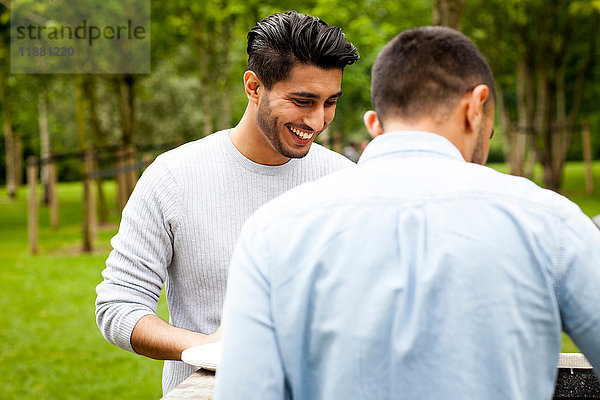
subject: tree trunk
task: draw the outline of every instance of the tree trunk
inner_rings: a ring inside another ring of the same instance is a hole
[[[83,196],[82,248],[84,252],[91,252],[93,249],[94,235],[95,231],[94,227],[93,210],[89,209],[93,203],[93,195],[89,176],[92,168],[91,157],[91,153],[89,144],[90,140],[87,127],[89,108],[89,100],[86,95],[86,77],[79,74],[76,78],[76,118],[77,134],[80,148],[85,155],[82,165],[83,187],[84,185]]]
[[[552,109],[551,104],[553,96],[550,86],[548,71],[549,65],[544,62],[540,62],[537,71],[537,86],[536,109],[534,124],[535,128],[534,130],[536,139],[541,137],[546,145],[538,154],[538,159],[544,168],[543,181],[545,187],[554,190],[558,190],[560,183],[560,176],[556,176],[555,169],[553,160],[559,150],[560,142],[557,138],[557,133],[552,124]]]
[[[128,199],[127,192],[127,178],[125,172],[120,172],[119,170],[123,169],[126,164],[126,153],[125,149],[122,145],[115,153],[116,162],[115,166],[119,172],[117,172],[115,178],[117,185],[117,193],[116,201],[119,207],[119,210],[122,212],[126,204]]]
[[[523,176],[531,180],[534,178],[535,167],[537,160],[537,153],[538,152],[534,151],[535,145],[532,143],[536,140],[533,134],[529,134],[527,138],[530,143],[528,147],[529,150],[526,153],[523,170]]]
[[[510,160],[511,160],[511,174],[521,176],[523,176],[528,134],[531,134],[531,101],[532,97],[531,90],[532,83],[531,71],[528,64],[528,60],[521,58],[518,63],[517,76],[517,105],[518,115],[517,130],[513,137]]]
[[[38,99],[39,126],[40,142],[40,156],[41,180],[43,191],[43,195],[42,199],[45,206],[49,205],[50,196],[49,191],[49,164],[51,152],[50,136],[48,124],[47,90],[43,82],[40,88]]]
[[[106,144],[105,137],[100,126],[97,109],[96,84],[96,79],[92,74],[86,81],[86,91],[90,106],[90,123],[92,142],[95,149],[99,148]],[[97,198],[97,206],[98,218],[100,222],[106,222],[108,218],[105,199],[101,177],[95,178]],[[94,158],[93,163],[93,169],[98,170],[101,168],[97,158]]]
[[[49,165],[49,197],[50,219],[50,223],[53,230],[57,230],[59,226],[58,198],[56,189],[57,183],[57,177],[56,162],[52,161]]]
[[[568,136],[566,107],[565,78],[565,64],[563,63],[556,67],[556,71],[554,79],[556,88],[555,93],[556,110],[555,113],[555,120],[551,127],[553,142],[551,164],[553,178],[553,182],[557,185],[555,189],[558,190],[562,181],[562,171],[567,155],[570,140]],[[548,119],[552,119],[551,114]]]
[[[593,194],[594,190],[593,172],[592,155],[592,148],[591,144],[589,124],[585,121],[582,125],[582,139],[583,157],[585,166],[586,176],[586,193],[589,195]]]
[[[93,169],[93,151],[89,148],[85,153],[84,166],[85,173],[84,182],[84,192],[83,199],[84,203],[83,208],[84,212],[83,217],[83,252],[92,252],[96,235],[96,212],[95,201],[92,182],[90,175]]]
[[[135,78],[130,75],[124,75],[120,80],[120,104],[121,114],[122,136],[122,141],[124,145],[128,145],[133,144],[134,131],[135,125],[135,111],[134,104],[135,106],[134,88]]]
[[[466,4],[466,0],[435,0],[433,12],[433,25],[446,26],[461,31],[461,20]]]
[[[503,149],[507,163],[511,166],[511,155],[514,132],[509,113],[505,104],[504,92],[499,84],[496,87],[496,100],[500,116],[499,120],[503,135]]]
[[[13,131],[14,143],[14,161],[15,165],[14,170],[16,187],[18,188],[23,182],[24,165],[23,144],[23,140],[21,134],[17,131]]]
[[[3,115],[3,121],[5,137],[6,159],[6,188],[8,196],[13,200],[16,196],[17,183],[16,176],[16,155],[12,121],[10,95],[10,89],[7,81],[8,76],[4,74],[1,74],[0,81],[2,95]]]
[[[28,232],[30,248],[30,252],[33,254],[37,254],[38,250],[38,211],[37,188],[38,163],[35,156],[30,156],[28,159],[27,173],[28,195]]]
[[[122,142],[125,152],[133,144],[133,140],[135,128],[135,99],[134,88],[135,78],[130,75],[124,75],[120,81],[120,97],[122,132]],[[126,173],[125,178],[126,185],[125,190],[126,190],[125,197],[128,199],[134,188],[133,184]]]
[[[568,149],[567,126],[566,99],[565,76],[565,65],[564,63],[556,69],[555,79],[556,85],[556,117],[554,125],[554,129],[561,139],[557,141],[557,146],[554,153],[560,158],[556,162],[560,161],[562,165]]]

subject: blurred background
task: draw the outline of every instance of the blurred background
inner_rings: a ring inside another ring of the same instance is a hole
[[[106,344],[96,327],[94,313],[95,288],[110,248],[109,240],[117,231],[121,210],[141,171],[156,155],[178,145],[236,125],[246,106],[242,77],[246,67],[246,33],[256,22],[275,12],[294,10],[319,17],[329,24],[339,26],[358,49],[361,59],[344,71],[343,90],[334,122],[316,141],[354,159],[369,138],[362,124],[363,113],[370,108],[369,89],[371,65],[384,44],[404,29],[424,25],[446,25],[462,31],[474,41],[488,60],[496,78],[497,105],[495,135],[491,143],[489,165],[504,172],[522,175],[577,202],[589,217],[600,214],[600,161],[600,110],[600,70],[598,51],[600,36],[600,0],[347,0],[281,1],[175,0],[151,3],[151,74],[138,75],[11,74],[9,54],[11,0],[0,0],[0,227],[0,282],[4,289],[0,303],[0,399],[125,398],[159,398],[162,363],[131,354]],[[165,300],[160,300],[158,313],[167,319]],[[578,351],[566,337],[562,351]]]

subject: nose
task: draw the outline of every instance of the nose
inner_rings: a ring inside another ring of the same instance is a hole
[[[332,119],[328,119],[328,110],[326,110],[324,106],[316,106],[310,110],[310,112],[304,119],[304,123],[311,127],[315,131],[319,131],[323,129]]]

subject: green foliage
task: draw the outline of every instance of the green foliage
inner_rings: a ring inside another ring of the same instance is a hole
[[[469,0],[463,24],[465,33],[472,38],[489,61],[499,87],[503,91],[504,104],[513,124],[512,128],[517,129],[517,95],[519,87],[523,85],[518,79],[517,66],[521,59],[530,69],[533,78],[530,100],[533,104],[533,113],[542,107],[537,101],[541,76],[547,81],[549,97],[547,118],[553,125],[550,129],[565,129],[566,122],[561,122],[559,115],[562,111],[559,87],[564,81],[564,109],[567,121],[572,113],[574,135],[567,156],[567,160],[581,160],[582,156],[580,133],[582,121],[589,121],[594,155],[600,154],[600,121],[598,117],[597,100],[600,95],[600,66],[596,59],[592,60],[591,67],[583,77],[585,83],[579,111],[576,98],[578,76],[588,60],[590,52],[590,40],[594,38],[598,44],[600,38],[593,28],[598,22],[599,2],[587,0],[575,1],[563,0],[550,2],[542,0]],[[542,153],[552,154],[550,150],[554,145],[542,128],[535,142]],[[540,114],[530,124],[536,126],[540,118]]]
[[[361,58],[357,63],[346,68],[344,73],[343,88],[344,95],[340,100],[336,112],[336,117],[332,124],[332,129],[342,132],[346,142],[367,139],[368,135],[363,124],[363,113],[372,108],[370,100],[370,80],[371,68],[377,55],[386,43],[403,30],[418,26],[431,24],[431,18],[432,2],[428,0],[412,1],[399,1],[377,0],[361,2],[348,2],[341,8],[334,0],[322,0],[317,2],[314,8],[306,11],[310,14],[318,16],[329,24],[341,27],[347,37],[357,48]]]
[[[600,0],[576,0],[571,2],[569,6],[569,12],[572,14],[586,15],[589,16],[595,12],[600,12]]]
[[[344,71],[343,92],[331,129],[342,134],[344,142],[364,140],[368,137],[362,122],[363,113],[370,108],[370,70],[375,57],[384,44],[403,29],[432,23],[433,0],[374,0],[346,1],[342,7],[334,0],[282,1],[246,1],[214,0],[200,1],[174,0],[167,2],[151,1],[152,55],[152,74],[136,77],[136,134],[133,140],[139,144],[152,144],[200,138],[206,133],[205,126],[210,123],[210,131],[235,125],[244,112],[247,101],[242,88],[242,76],[246,68],[246,36],[249,29],[259,20],[272,13],[293,9],[319,17],[330,24],[340,26],[359,51],[362,59]],[[498,84],[502,88],[508,113],[514,122],[517,118],[517,65],[519,54],[526,53],[533,58],[559,54],[563,48],[567,51],[565,76],[567,111],[573,107],[572,96],[577,73],[585,59],[590,16],[600,11],[599,0],[582,0],[549,2],[542,0],[468,0],[463,22],[464,30],[476,43],[489,60]],[[24,155],[39,154],[38,111],[37,106],[40,84],[48,85],[49,129],[54,153],[77,150],[78,145],[74,115],[75,89],[73,76],[38,77],[30,75],[11,75],[8,81],[12,98],[14,131],[23,138]],[[589,120],[595,157],[600,156],[600,121],[596,101],[600,96],[600,63],[596,62],[587,77],[581,109],[568,159],[581,159],[579,120]],[[107,145],[118,143],[122,136],[119,97],[112,76],[97,76],[98,120]],[[0,7],[1,69],[8,69],[9,13],[3,3]],[[60,179],[77,179],[82,168],[76,160],[59,163]],[[492,144],[491,160],[503,160],[504,145],[497,138]],[[3,142],[0,146],[0,183],[4,180]],[[82,11],[83,4],[64,12],[69,15]],[[34,5],[40,9],[48,5],[39,1]],[[117,16],[120,5],[111,3]]]
[[[340,101],[332,128],[342,133],[345,141],[366,139],[367,135],[362,122],[362,115],[370,106],[369,82],[371,66],[378,52],[388,40],[405,28],[431,23],[432,0],[407,1],[375,0],[346,2],[342,8],[333,0],[314,0],[297,3],[289,1],[261,1],[235,2],[224,0],[214,0],[194,2],[178,0],[164,3],[151,2],[152,22],[152,74],[137,77],[136,94],[136,134],[133,140],[139,144],[153,144],[180,140],[192,140],[203,136],[207,114],[213,129],[234,126],[243,114],[247,103],[243,90],[242,76],[246,68],[246,35],[250,28],[259,20],[274,12],[280,12],[292,9],[318,16],[328,23],[342,27],[348,39],[356,45],[361,56],[358,63],[346,69],[343,86],[344,95]],[[49,131],[54,152],[59,153],[76,150],[78,146],[75,119],[75,88],[73,76],[54,76],[48,83]],[[23,137],[24,155],[39,154],[38,112],[37,107],[40,79],[31,75],[15,75],[10,81],[13,104],[18,104],[13,115],[14,130]],[[98,103],[98,119],[106,144],[118,143],[122,137],[118,94],[112,76],[98,76],[96,80]],[[81,167],[76,159],[59,163],[59,176],[63,179],[78,179]],[[222,98],[229,98],[231,111],[222,110]],[[4,179],[3,156],[0,165],[0,181]],[[64,11],[68,14],[76,14],[80,8]],[[202,97],[209,96],[208,103]]]
[[[202,115],[203,111],[199,106],[200,83],[196,75],[190,74],[177,74],[177,65],[167,60],[158,65],[150,76],[141,82],[138,88],[138,96],[139,106],[137,110],[137,116],[139,131],[152,133],[148,135],[138,136],[136,142],[142,144],[157,144],[164,143],[174,140],[188,141],[199,138],[198,126],[202,124]],[[178,59],[191,59],[192,55],[188,47],[181,46],[177,49],[183,54],[177,54]]]

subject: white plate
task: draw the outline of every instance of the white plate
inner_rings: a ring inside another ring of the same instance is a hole
[[[220,363],[222,348],[221,342],[213,343],[192,347],[183,351],[181,356],[183,361],[194,366],[213,371],[217,369]]]

